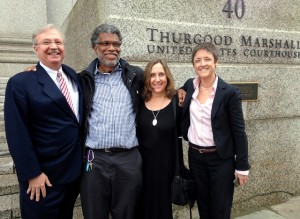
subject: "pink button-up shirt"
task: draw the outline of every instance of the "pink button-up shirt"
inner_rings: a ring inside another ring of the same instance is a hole
[[[215,146],[215,141],[214,143],[211,121],[211,116],[212,106],[217,88],[218,81],[218,77],[217,75],[211,90],[211,94],[204,104],[202,104],[198,101],[197,97],[199,90],[200,78],[195,78],[193,82],[195,90],[192,96],[190,107],[190,126],[188,130],[188,138],[190,142],[196,145],[205,147],[211,146]],[[236,170],[237,174],[248,175],[250,171],[242,171]]]
[[[190,142],[196,145],[203,146],[215,146],[215,141],[214,143],[211,121],[211,117],[212,105],[214,100],[217,87],[218,77],[216,77],[215,81],[211,89],[211,94],[204,104],[201,104],[197,98],[199,91],[200,77],[195,78],[193,82],[195,90],[192,96],[190,107],[190,126],[188,132],[188,138]]]

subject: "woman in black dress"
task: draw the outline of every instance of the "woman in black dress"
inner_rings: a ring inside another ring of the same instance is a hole
[[[144,88],[143,95],[144,101],[141,105],[138,126],[138,130],[140,142],[141,153],[143,161],[143,186],[141,202],[139,204],[139,214],[138,219],[172,219],[172,204],[170,200],[170,187],[174,173],[175,144],[177,124],[174,124],[174,113],[172,101],[176,101],[174,97],[176,92],[174,86],[174,81],[166,62],[160,59],[150,61],[146,67],[144,77]]]

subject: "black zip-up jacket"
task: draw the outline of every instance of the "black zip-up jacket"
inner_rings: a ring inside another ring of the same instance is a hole
[[[139,107],[141,99],[141,94],[143,86],[143,75],[144,71],[140,68],[136,66],[131,65],[123,59],[119,60],[122,70],[122,75],[121,73],[122,80],[129,91],[134,109],[137,116],[139,112]],[[91,110],[92,103],[95,90],[94,73],[96,65],[98,61],[97,57],[88,67],[87,69],[82,71],[80,75],[82,81],[84,97],[84,103],[83,124],[84,132],[83,141],[85,145],[85,143],[88,132],[89,127],[88,126],[88,118],[90,114]]]

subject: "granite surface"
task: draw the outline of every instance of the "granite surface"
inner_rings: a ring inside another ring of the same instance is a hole
[[[220,54],[220,63],[217,69],[218,75],[228,82],[258,82],[258,100],[251,102],[242,102],[249,143],[249,152],[251,165],[249,185],[236,189],[233,210],[236,212],[283,201],[300,193],[300,146],[299,142],[300,118],[300,73],[300,0],[255,0],[247,1],[243,0],[231,1],[232,14],[225,13],[226,1],[213,0],[209,1],[199,0],[182,1],[157,0],[153,1],[143,0],[117,0],[113,1],[105,0],[69,0],[63,3],[56,0],[51,2],[39,0],[18,1],[14,0],[8,1],[0,0],[1,21],[0,26],[0,78],[1,86],[0,93],[3,97],[6,79],[37,61],[31,45],[31,35],[33,31],[49,22],[61,25],[66,38],[66,56],[65,63],[79,71],[85,68],[95,56],[90,44],[90,36],[94,28],[101,23],[110,23],[119,27],[123,35],[122,56],[132,64],[144,68],[149,59],[158,57],[167,59],[178,88],[189,78],[195,76],[190,59],[191,48],[202,41],[212,41],[218,46]],[[174,209],[177,218],[184,218],[187,209]],[[5,146],[5,137],[1,134],[1,151]],[[0,106],[1,126],[3,123],[2,105]],[[0,99],[1,105],[4,99]]]

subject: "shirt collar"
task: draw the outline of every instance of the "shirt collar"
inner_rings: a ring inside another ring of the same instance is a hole
[[[195,78],[193,82],[194,88],[194,89],[198,89],[199,87],[200,81],[200,77],[196,77],[198,78]],[[218,82],[218,75],[216,75],[216,78],[213,84],[212,89],[214,92],[216,91]]]
[[[58,71],[63,72],[62,69],[62,68],[61,66],[59,70],[55,70],[48,67],[41,62],[39,62],[40,64],[45,70],[48,74],[57,74]]]
[[[216,78],[214,83],[212,87],[214,91],[216,91],[218,82],[218,75],[216,75]]]

